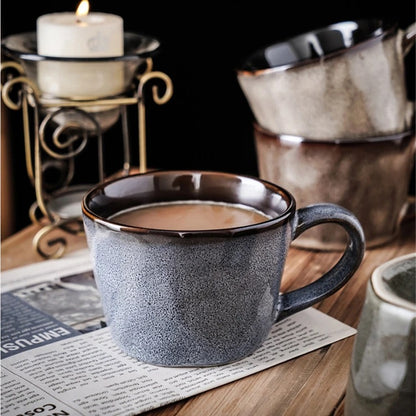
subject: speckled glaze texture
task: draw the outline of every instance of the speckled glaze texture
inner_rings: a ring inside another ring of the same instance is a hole
[[[282,269],[291,233],[289,223],[274,231],[230,239],[202,238],[197,241],[172,237],[126,234],[111,230],[87,220],[86,224],[90,238],[94,265],[108,321],[115,339],[127,353],[149,363],[202,365],[232,362],[254,351],[263,342],[276,318],[278,294]]]
[[[408,102],[405,81],[403,39],[406,33],[400,29],[388,34],[385,33],[373,38],[330,54],[325,54],[318,59],[306,59],[293,65],[284,65],[263,69],[237,70],[237,79],[256,120],[261,126],[274,133],[281,133],[300,136],[318,140],[347,139],[386,135],[403,131],[411,128],[414,111],[414,103]]]
[[[83,201],[84,225],[93,263],[93,270],[102,299],[103,308],[114,340],[129,355],[145,362],[167,366],[201,366],[225,364],[244,358],[260,346],[276,321],[310,306],[335,292],[351,278],[361,261],[364,251],[364,239],[360,224],[350,212],[336,205],[319,205],[296,211],[294,198],[283,189],[256,178],[212,172],[157,171],[146,174],[135,175],[99,185],[89,192]],[[195,195],[212,200],[249,204],[273,216],[263,223],[231,229],[188,231],[155,230],[128,226],[112,222],[111,216],[120,210],[150,201],[196,199]],[[283,294],[279,293],[286,256],[291,241],[308,228],[325,221],[335,221],[345,228],[351,239],[343,257],[332,269],[311,285]]]
[[[415,380],[415,364],[416,348],[415,341],[416,315],[415,292],[416,268],[416,253],[397,258],[378,268],[373,274],[367,286],[366,298],[359,324],[352,355],[350,375],[347,388],[345,407],[345,416],[412,416],[416,415]],[[390,280],[393,275],[399,278],[396,284]]]
[[[260,178],[273,182],[277,182],[287,189],[291,189],[299,207],[305,206],[319,202],[326,202],[338,204],[353,212],[363,227],[368,248],[379,246],[394,239],[405,215],[409,200],[408,193],[412,169],[415,162],[414,156],[416,141],[415,132],[407,132],[388,137],[356,141],[335,143],[310,141],[301,141],[286,136],[273,134],[254,124],[254,134]],[[293,243],[299,247],[329,250],[340,250],[345,246],[346,236],[344,230],[332,225],[326,225],[309,231]]]

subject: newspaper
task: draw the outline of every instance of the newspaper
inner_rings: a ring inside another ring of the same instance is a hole
[[[135,415],[206,391],[255,373],[355,334],[356,330],[313,308],[302,311],[274,325],[268,338],[254,354],[242,360],[228,365],[209,367],[171,368],[146,364],[124,354],[113,341],[105,321],[87,250],[83,250],[68,258],[59,260],[50,260],[2,273],[1,316],[1,395],[1,416],[21,416],[31,414],[85,416],[103,415],[118,416]]]

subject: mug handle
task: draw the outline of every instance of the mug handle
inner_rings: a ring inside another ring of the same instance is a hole
[[[298,237],[301,233],[314,226],[325,223],[336,223],[343,227],[349,236],[349,241],[343,255],[337,263],[327,272],[317,280],[301,288],[285,293],[280,294],[278,308],[278,313],[276,321],[307,308],[331,295],[347,283],[358,268],[364,255],[365,247],[365,241],[363,229],[357,218],[348,210],[338,205],[327,203],[325,204],[314,204],[296,211],[294,234],[292,240]]]

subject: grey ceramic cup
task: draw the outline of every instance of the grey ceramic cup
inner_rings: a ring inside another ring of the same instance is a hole
[[[362,228],[353,214],[341,207],[331,204],[320,204],[297,210],[295,200],[289,192],[276,185],[253,177],[228,173],[199,171],[154,171],[121,178],[95,186],[83,199],[82,206],[86,235],[92,258],[94,273],[101,296],[105,315],[115,342],[129,355],[148,363],[167,366],[198,366],[219,365],[239,360],[253,353],[264,341],[275,322],[306,308],[333,294],[349,280],[359,266],[363,256],[365,246]],[[257,224],[227,229],[192,231],[183,230],[177,231],[134,227],[115,222],[109,218],[121,211],[144,204],[184,200],[189,201],[211,201],[243,204],[261,211],[272,218]],[[334,222],[343,227],[350,237],[344,255],[334,267],[313,283],[288,293],[279,292],[284,265],[290,243],[305,230],[323,222]]]
[[[291,191],[300,207],[319,202],[335,203],[348,209],[357,217],[364,230],[367,248],[373,248],[387,243],[397,236],[401,226],[414,205],[409,197],[411,173],[415,165],[415,155],[416,139],[414,131],[407,131],[396,134],[349,141],[318,141],[296,136],[274,134],[254,123],[254,134],[259,174],[260,178],[273,182],[279,181],[280,185]],[[293,243],[298,247],[323,250],[342,250],[346,241],[346,236],[343,230],[330,225],[312,228]]]
[[[314,30],[261,48],[245,59],[237,71],[237,79],[258,124],[273,133],[294,135],[319,140],[338,140],[394,134],[411,128],[414,114],[414,103],[408,100],[405,72],[404,58],[414,44],[416,25],[412,25],[405,30],[376,19],[345,21]]]
[[[345,416],[397,416],[414,416],[416,411],[415,365],[416,357],[416,345],[415,341],[416,325],[416,252],[407,255],[398,257],[376,268],[367,285],[366,297],[359,324],[352,355],[350,374],[346,392],[345,411]]]

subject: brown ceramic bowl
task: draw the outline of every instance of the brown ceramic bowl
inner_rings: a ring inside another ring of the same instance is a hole
[[[415,138],[414,132],[405,132],[393,135],[341,142],[320,142],[312,141],[296,136],[273,134],[254,123],[254,133],[257,155],[259,175],[262,179],[278,183],[291,190],[300,207],[321,201],[339,204],[354,213],[362,224],[366,238],[366,247],[370,248],[386,243],[394,238],[408,209],[409,201],[408,196],[412,170],[414,166]],[[292,243],[299,247],[328,250],[341,249],[345,244],[345,233],[338,227],[331,225],[323,225],[307,232]]]

